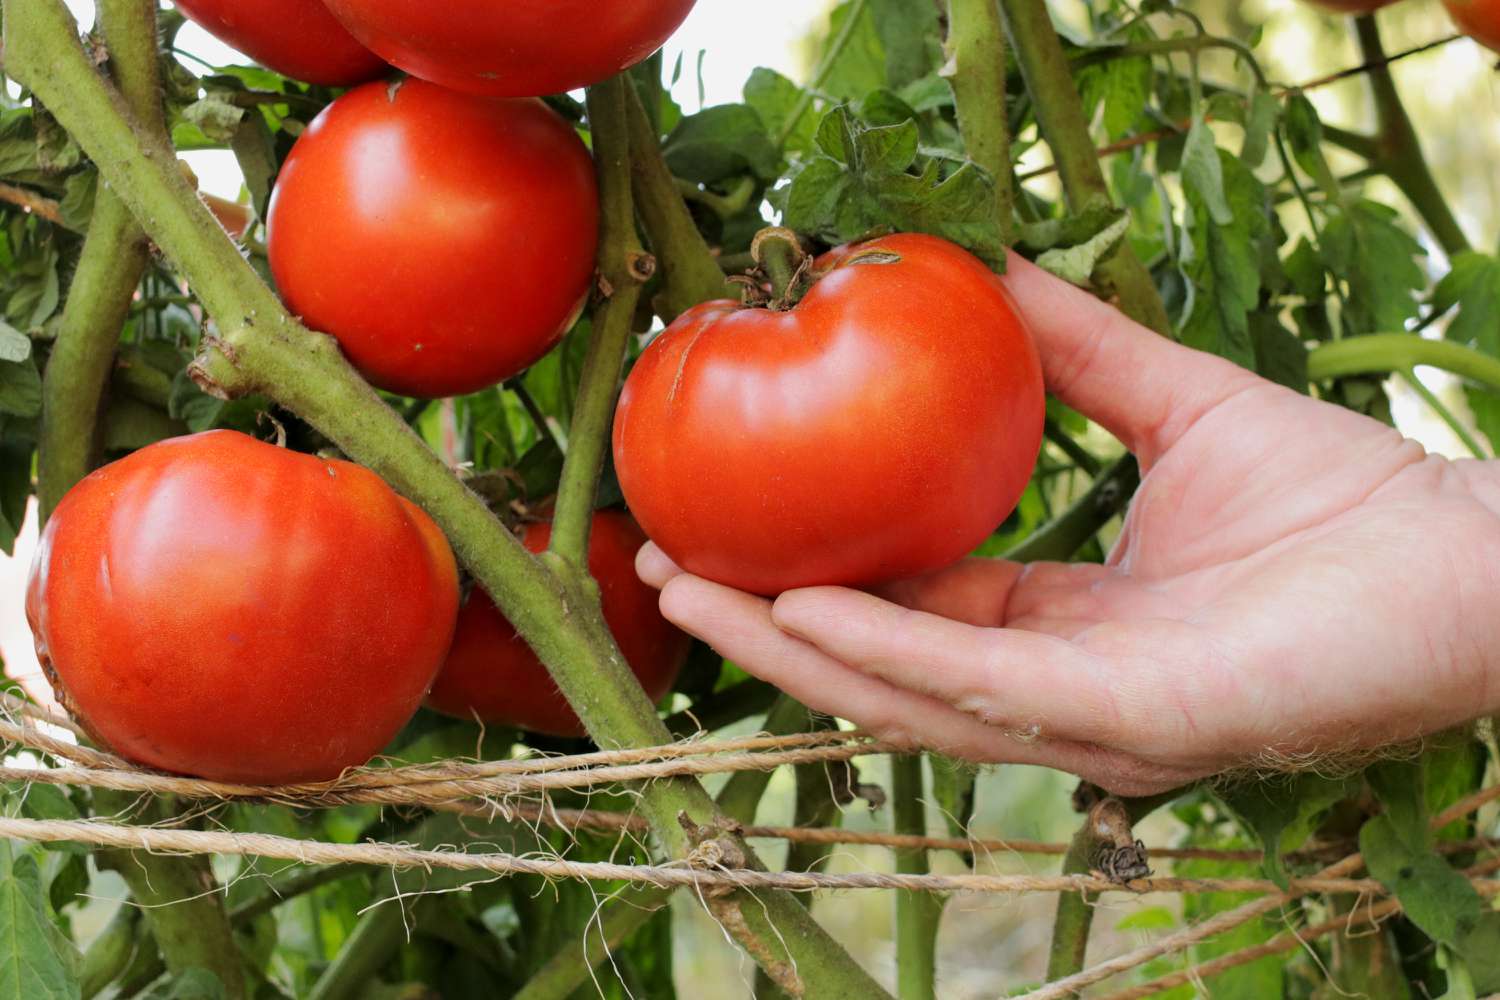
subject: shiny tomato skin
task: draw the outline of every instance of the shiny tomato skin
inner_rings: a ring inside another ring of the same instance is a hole
[[[278,178],[268,214],[269,259],[287,306],[311,327],[336,337],[350,360],[378,387],[408,396],[439,397],[480,391],[520,372],[549,352],[575,320],[591,287],[598,230],[598,195],[591,157],[573,129],[540,101],[487,98],[461,94],[415,79],[395,87],[379,81],[349,92],[325,109],[297,141]]]
[[[328,779],[378,753],[417,710],[446,652],[457,614],[458,586],[454,558],[438,526],[371,472],[353,464],[291,452],[227,430],[159,442],[94,472],[65,496],[46,526],[28,584],[27,611],[41,660],[61,700],[93,736],[119,754],[148,767],[224,781],[267,785]]]
[[[387,63],[358,42],[330,13],[319,0],[175,0],[177,9],[212,35],[275,72],[304,82],[332,86],[347,86],[364,82],[390,71]]]
[[[1490,49],[1500,52],[1500,0],[1444,0],[1444,5],[1459,30]]]
[[[551,679],[544,665],[483,591],[475,587],[460,611],[452,648],[428,698],[429,707],[457,717],[507,725],[557,736],[584,736],[587,732]],[[630,516],[615,510],[595,513],[590,538],[589,567],[600,588],[604,617],[622,652],[653,702],[660,700],[674,685],[689,651],[690,639],[659,613],[656,591],[641,582],[634,572],[634,558],[647,538]],[[550,540],[551,524],[535,523],[526,528],[522,541],[531,552],[543,552]]]
[[[1007,517],[1028,482],[1041,444],[1045,395],[1036,348],[1001,279],[961,248],[935,237],[901,233],[830,252],[816,264],[822,276],[797,306],[783,313],[722,301],[702,304],[682,315],[645,351],[626,382],[617,410],[613,443],[617,472],[629,506],[649,536],[682,568],[726,585],[765,595],[815,585],[865,586],[921,574],[949,564],[971,551]]]
[[[596,83],[650,56],[681,25],[697,0],[325,0],[329,9],[361,42],[410,74],[455,89],[494,96],[523,97],[560,93]]]

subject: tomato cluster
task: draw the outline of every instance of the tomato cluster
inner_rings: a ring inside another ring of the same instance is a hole
[[[147,766],[240,783],[287,783],[331,778],[377,753],[422,704],[456,716],[570,737],[585,731],[541,662],[482,589],[462,600],[454,556],[435,523],[369,471],[219,431],[157,443],[90,475],[64,498],[46,528],[26,599],[40,657],[61,699],[100,743]],[[818,584],[869,585],[937,569],[967,554],[1006,518],[1027,483],[1040,445],[1044,394],[1037,353],[1001,279],[961,248],[937,238],[906,233],[838,248],[813,262],[800,293],[761,303],[709,302],[685,313],[641,355],[619,400],[612,443],[621,486],[632,510],[595,513],[588,559],[609,628],[651,699],[672,689],[690,641],[660,615],[656,594],[636,577],[633,560],[649,535],[687,570],[760,594]],[[324,84],[360,84],[333,101],[301,134],[280,170],[267,218],[270,265],[288,308],[333,337],[372,385],[416,397],[478,392],[526,369],[553,347],[577,317],[593,281],[600,204],[591,157],[573,127],[533,95],[592,82],[646,56],[685,18],[693,0],[518,0],[440,17],[426,0],[327,0],[337,22],[317,0],[275,0],[276,16],[213,0],[185,0],[184,12],[276,69]],[[553,38],[560,7],[593,26],[588,37]],[[526,525],[520,541],[534,553],[549,545],[550,524]],[[373,81],[385,67],[360,41],[415,76]]]

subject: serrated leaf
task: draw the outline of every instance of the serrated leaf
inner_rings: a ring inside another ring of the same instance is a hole
[[[1244,127],[1245,133],[1240,153],[1240,160],[1253,169],[1259,167],[1263,163],[1268,150],[1270,137],[1278,122],[1281,112],[1281,103],[1274,95],[1264,91],[1257,91],[1251,101]]]
[[[1473,251],[1455,256],[1450,272],[1438,284],[1434,292],[1434,308],[1441,312],[1457,306],[1458,311],[1446,328],[1445,335],[1447,339],[1464,344],[1493,357],[1500,357],[1500,327],[1494,318],[1500,314],[1500,260]],[[1490,440],[1492,446],[1500,451],[1500,392],[1493,387],[1467,384],[1465,392],[1477,426]]]
[[[802,104],[803,90],[797,84],[778,72],[765,68],[757,68],[752,72],[743,89],[743,101],[760,115],[768,135],[774,139],[785,131],[787,136],[783,151],[787,153],[801,153],[811,148],[813,135],[819,120],[813,112],[811,103]],[[793,114],[797,114],[796,122],[791,122]]]
[[[21,362],[30,358],[32,351],[32,344],[30,338],[4,321],[0,319],[0,362]]]
[[[1337,201],[1339,197],[1339,185],[1323,154],[1323,135],[1321,121],[1314,106],[1302,93],[1293,93],[1287,99],[1284,116],[1285,132],[1294,159],[1331,199]]]
[[[38,866],[34,857],[25,851],[17,853],[10,841],[0,841],[0,1000],[75,1000],[81,993],[77,977],[78,955],[57,930],[48,911]]]
[[[938,8],[935,4],[897,0],[870,0],[872,21],[884,52],[886,81],[890,86],[899,88],[927,75],[934,70],[941,57],[940,49],[935,40],[940,36]]]
[[[1080,287],[1087,287],[1098,263],[1118,246],[1130,229],[1130,218],[1122,214],[1118,219],[1083,243],[1073,247],[1048,250],[1037,258],[1036,264],[1060,278]]]
[[[1480,898],[1469,881],[1429,848],[1414,845],[1399,828],[1400,821],[1386,813],[1366,821],[1360,832],[1360,847],[1370,873],[1398,897],[1407,917],[1435,941],[1455,947],[1476,927],[1483,911]]]
[[[913,165],[918,152],[919,136],[915,121],[907,120],[896,125],[861,128],[855,132],[856,169],[876,173],[902,174]]]
[[[29,357],[22,362],[0,362],[0,412],[22,417],[34,417],[40,413],[42,400],[42,382],[33,357]]]
[[[1331,209],[1321,242],[1328,271],[1345,278],[1349,287],[1343,314],[1345,334],[1399,332],[1418,312],[1417,294],[1426,285],[1426,275],[1419,261],[1427,254],[1414,237],[1400,226],[1395,209],[1364,199]]]
[[[152,989],[140,995],[143,1000],[226,1000],[224,986],[217,976],[208,970],[198,967],[191,967],[174,973],[155,983]]]
[[[1105,64],[1102,84],[1104,109],[1103,124],[1111,139],[1118,139],[1129,133],[1140,119],[1148,103],[1155,74],[1150,59],[1144,55],[1112,60]]]
[[[1249,315],[1257,308],[1261,286],[1261,241],[1270,235],[1270,208],[1265,188],[1246,167],[1225,151],[1217,149],[1224,196],[1232,212],[1229,225],[1216,223],[1196,186],[1188,189],[1188,204],[1192,212],[1191,249],[1185,255],[1187,275],[1196,286],[1192,310],[1182,328],[1182,341],[1190,346],[1219,355],[1251,369],[1256,361],[1249,325]]]
[[[876,23],[875,12],[869,4],[857,4],[846,0],[831,11],[825,44],[844,36],[848,27],[847,39],[823,75],[822,90],[839,101],[853,101],[887,83],[886,55]],[[848,26],[848,19],[857,14],[860,20],[852,26]]]

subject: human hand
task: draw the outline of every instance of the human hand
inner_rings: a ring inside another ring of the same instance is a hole
[[[1042,764],[1071,772],[1120,795],[1145,795],[1239,766],[1297,768],[1419,737],[1496,711],[1500,697],[1500,470],[1495,462],[1448,462],[1372,419],[1277,386],[1224,360],[1168,342],[1088,295],[1012,256],[1007,284],[1033,328],[1051,393],[1113,432],[1139,459],[1144,477],[1117,544],[1104,565],[968,560],[946,570],[869,593],[829,587],[791,591],[770,602],[684,573],[652,544],[636,561],[641,578],[662,589],[662,613],[730,659],[819,711],[851,720],[883,738],[977,761]]]

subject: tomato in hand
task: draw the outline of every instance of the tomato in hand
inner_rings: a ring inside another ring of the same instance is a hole
[[[329,12],[320,0],[258,0],[252,4],[241,0],[175,0],[176,8],[215,37],[277,73],[303,82],[333,86],[346,86],[367,81],[390,70],[387,63],[358,42]]]
[[[232,782],[275,784],[330,779],[381,750],[418,709],[449,646],[459,601],[455,560],[440,530],[426,515],[362,466],[295,453],[232,431],[214,431],[156,443],[89,475],[65,496],[45,528],[29,581],[26,606],[39,657],[60,700],[93,737],[122,756],[152,768]]]
[[[1492,50],[1500,51],[1500,0],[1443,0],[1445,7],[1460,31]]]
[[[396,393],[425,397],[460,395],[489,387],[522,371],[552,348],[575,320],[591,288],[598,229],[598,195],[591,157],[575,130],[538,100],[506,100],[461,94],[416,79],[396,85],[374,82],[342,96],[320,114],[296,142],[277,181],[267,218],[270,266],[288,307],[313,328],[332,335],[372,384]]]
[[[1000,278],[960,247],[928,235],[900,234],[834,250],[815,263],[815,284],[789,312],[745,307],[730,301],[707,302],[683,314],[645,351],[628,378],[618,406],[613,441],[617,472],[629,506],[648,535],[684,570],[737,588],[766,595],[813,585],[872,585],[941,568],[971,551],[1001,524],[1024,491],[1039,451],[1044,417],[1044,390],[1037,351]]]
[[[454,89],[497,96],[518,97],[560,93],[596,83],[649,57],[683,23],[696,0],[512,0],[454,3],[437,0],[325,0],[329,9],[361,42],[410,74]]]
[[[460,611],[452,649],[431,691],[428,704],[436,710],[462,718],[498,723],[558,736],[586,736],[586,731],[538,658],[482,590],[475,587]],[[589,568],[600,587],[604,617],[624,656],[654,703],[670,690],[683,667],[690,645],[689,638],[663,618],[658,608],[656,592],[639,580],[634,571],[635,556],[647,538],[627,513],[601,510],[594,515],[590,537]],[[532,552],[542,552],[550,542],[551,524],[537,523],[527,527],[522,542]]]

